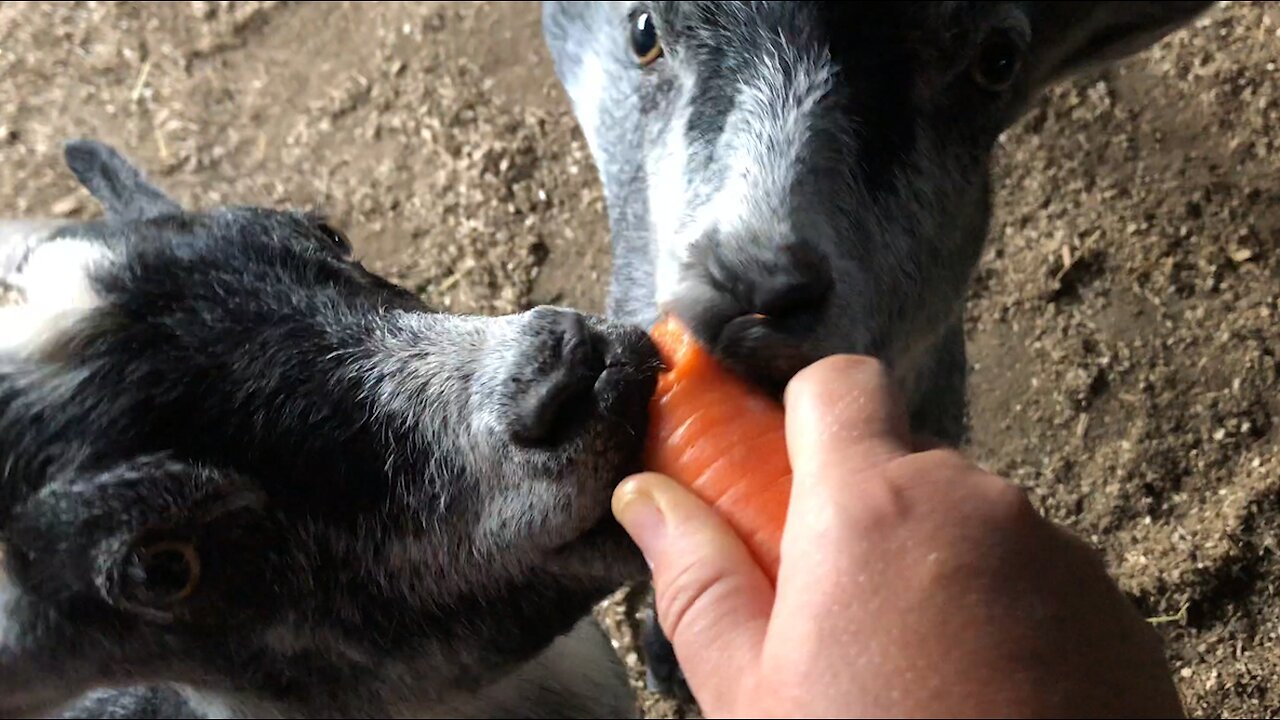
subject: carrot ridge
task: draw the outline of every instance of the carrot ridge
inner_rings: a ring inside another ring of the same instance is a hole
[[[667,314],[649,332],[666,369],[661,373],[650,406],[650,423],[645,460],[647,469],[670,476],[688,488],[721,515],[741,538],[771,580],[776,582],[781,539],[789,502],[792,473],[786,448],[783,407],[726,369],[705,349],[679,319]]]

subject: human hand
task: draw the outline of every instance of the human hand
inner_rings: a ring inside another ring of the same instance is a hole
[[[865,357],[835,356],[813,364],[794,377],[785,394],[787,438],[794,475],[776,590],[731,528],[702,501],[669,478],[649,472],[626,479],[614,496],[614,512],[652,565],[658,618],[672,643],[689,686],[707,717],[994,716],[1183,716],[1159,638],[1118,589],[1095,551],[1037,514],[1019,488],[973,465],[956,451],[912,446],[902,407],[879,363]]]

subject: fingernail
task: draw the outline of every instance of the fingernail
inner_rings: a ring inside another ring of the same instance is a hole
[[[665,521],[661,511],[650,490],[641,478],[633,477],[622,482],[614,493],[612,507],[615,517],[628,533],[644,555],[647,562],[652,570],[652,559],[658,552],[665,535]]]

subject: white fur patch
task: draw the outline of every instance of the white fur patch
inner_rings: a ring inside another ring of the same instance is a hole
[[[833,69],[828,61],[816,62],[793,56],[785,61],[774,53],[766,53],[740,93],[721,139],[721,154],[728,159],[728,176],[711,209],[719,228],[727,235],[753,231],[771,240],[773,234],[789,228],[774,226],[788,223],[790,212],[790,193],[810,135],[810,114],[832,85]],[[785,71],[787,64],[797,68],[793,74]]]
[[[276,718],[283,717],[282,713],[269,703],[257,703],[239,700],[235,698],[211,691],[203,690],[184,685],[174,685],[175,688],[198,717],[214,720],[232,720],[236,718]]]
[[[649,213],[652,235],[655,240],[655,288],[659,307],[671,298],[675,292],[679,281],[680,269],[689,247],[699,235],[701,226],[694,227],[685,222],[688,215],[689,196],[686,170],[689,151],[687,133],[690,103],[695,101],[688,96],[695,84],[693,77],[686,77],[681,84],[682,93],[662,144],[646,160],[646,167]]]
[[[576,115],[581,129],[593,155],[598,155],[601,149],[599,145],[598,134],[599,120],[605,95],[606,79],[603,65],[595,53],[584,55],[583,63],[579,71],[571,81],[569,96],[573,99]]]
[[[91,273],[111,258],[108,251],[100,244],[85,239],[65,238],[36,244],[11,275],[4,277],[5,303],[0,309],[0,353],[37,356],[76,322],[101,302],[91,283]]]
[[[778,242],[790,238],[791,192],[811,134],[811,114],[833,85],[834,69],[828,58],[779,57],[774,45],[761,43],[769,48],[740,88],[717,145],[716,156],[724,159],[725,181],[710,201],[690,218],[691,178],[686,177],[685,159],[690,150],[685,132],[688,109],[698,98],[682,97],[663,146],[648,167],[650,211],[657,248],[656,269],[656,301],[661,307],[679,290],[681,266],[693,242],[710,228],[718,228],[722,242]]]

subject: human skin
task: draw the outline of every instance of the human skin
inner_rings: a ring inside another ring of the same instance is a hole
[[[794,478],[776,590],[730,527],[703,502],[669,477],[647,472],[626,479],[614,495],[614,512],[651,564],[659,618],[703,713],[709,717],[906,717],[910,716],[1123,717],[1183,717],[1183,710],[1158,636],[1120,591],[1095,550],[1037,513],[1019,488],[952,451],[908,436],[903,406],[881,365],[869,358],[845,355],[826,358],[799,372],[785,389],[786,431]]]

